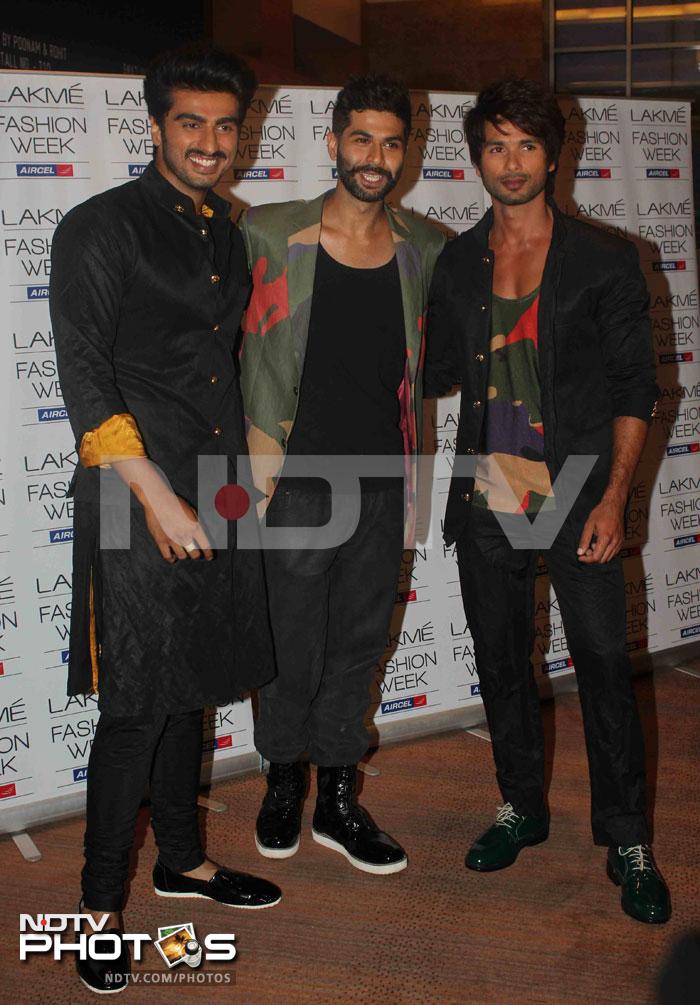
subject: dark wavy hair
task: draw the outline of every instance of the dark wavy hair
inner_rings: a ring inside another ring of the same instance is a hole
[[[409,89],[401,81],[388,75],[374,74],[352,75],[338,94],[332,115],[332,132],[339,137],[349,124],[352,111],[371,111],[390,112],[404,123],[404,141],[407,141],[411,126],[411,105]]]
[[[197,44],[159,54],[148,67],[144,83],[144,94],[148,112],[160,125],[172,105],[172,89],[183,89],[201,92],[225,92],[233,94],[238,100],[239,114],[237,123],[242,124],[257,85],[254,73],[240,57],[205,44]]]
[[[565,134],[565,121],[554,95],[547,87],[535,81],[523,79],[502,80],[490,85],[479,93],[475,106],[466,114],[464,124],[471,160],[477,167],[480,163],[484,144],[485,122],[489,122],[497,127],[500,120],[507,120],[528,134],[541,140],[544,144],[549,164],[557,165]]]

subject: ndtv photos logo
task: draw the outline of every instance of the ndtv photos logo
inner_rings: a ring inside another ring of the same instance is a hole
[[[422,694],[401,699],[397,699],[381,703],[380,714],[387,714],[395,712],[410,710],[427,706],[427,694]]]
[[[667,179],[676,179],[680,178],[680,169],[676,168],[646,168],[646,178]]]
[[[42,164],[16,163],[16,172],[17,176],[26,178],[31,177],[74,177],[74,165],[70,163],[46,164]]]
[[[465,181],[465,174],[464,169],[450,168],[422,168],[422,175],[424,179],[440,180]]]
[[[237,169],[233,172],[236,180],[250,181],[285,180],[284,168],[270,167],[260,168]]]
[[[575,172],[575,177],[578,178],[601,179],[612,179],[612,170],[609,168],[578,168]]]
[[[120,935],[104,930],[109,916],[105,913],[98,922],[89,914],[44,914],[38,915],[20,914],[19,923],[20,940],[19,959],[26,962],[32,955],[51,955],[54,960],[60,960],[68,953],[77,953],[80,959],[114,961],[120,957],[122,941],[129,944],[135,961],[142,962],[145,946],[152,944],[160,958],[170,970],[182,964],[196,970],[204,959],[208,962],[233,962],[237,954],[235,933],[209,933],[200,942],[191,923],[181,923],[158,927],[156,939],[147,933],[124,933]],[[134,982],[146,975],[129,975],[114,974],[115,980],[130,980]],[[226,975],[220,974],[219,978],[222,982]]]

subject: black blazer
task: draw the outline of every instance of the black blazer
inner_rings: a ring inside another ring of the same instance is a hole
[[[647,290],[636,247],[631,242],[561,213],[552,201],[548,201],[554,215],[552,239],[542,278],[538,324],[538,350],[544,432],[544,455],[553,483],[569,454],[595,454],[599,456],[580,498],[590,509],[600,500],[609,479],[613,418],[630,415],[650,422],[657,394]],[[482,440],[487,393],[494,253],[488,243],[494,213],[490,209],[476,227],[448,243],[437,262],[430,293],[424,385],[426,398],[445,394],[456,384],[462,384],[460,415],[456,444],[456,457],[478,453]],[[456,540],[464,526],[471,501],[474,479],[455,474],[451,481],[443,532],[448,544]]]

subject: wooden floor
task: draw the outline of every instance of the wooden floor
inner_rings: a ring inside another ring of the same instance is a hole
[[[513,868],[485,876],[466,871],[462,862],[470,840],[492,821],[499,798],[494,782],[489,741],[464,732],[381,749],[371,761],[381,776],[365,778],[362,800],[380,824],[404,842],[410,854],[409,869],[392,877],[372,877],[356,871],[343,859],[310,840],[311,801],[307,804],[301,848],[294,858],[277,862],[260,859],[253,845],[253,826],[263,786],[259,776],[217,784],[211,795],[228,803],[228,813],[205,815],[208,849],[219,861],[273,878],[284,888],[283,903],[266,911],[237,911],[198,901],[165,901],[154,896],[149,880],[155,849],[145,810],[126,918],[128,930],[155,933],[156,926],[193,921],[198,935],[219,931],[235,931],[239,957],[232,965],[208,964],[193,973],[233,975],[231,984],[151,984],[132,987],[117,1001],[139,1003],[231,1002],[246,1005],[454,1005],[497,1003],[501,1005],[646,1005],[654,1001],[654,979],[663,957],[679,934],[700,925],[700,805],[698,799],[700,678],[669,670],[636,681],[647,743],[657,859],[672,889],[674,914],[668,926],[643,926],[622,915],[617,889],[605,878],[605,850],[593,846],[590,835],[587,778],[581,722],[576,695],[565,695],[543,706],[553,770],[550,792],[552,824],[549,842],[524,851]],[[17,912],[59,912],[76,908],[83,822],[77,820],[37,830],[33,835],[44,856],[40,864],[26,864],[6,838],[0,852],[5,946],[0,1001],[64,1005],[98,1000],[77,982],[71,965],[38,957],[23,965],[16,958]],[[160,977],[167,971],[152,946],[135,972]]]

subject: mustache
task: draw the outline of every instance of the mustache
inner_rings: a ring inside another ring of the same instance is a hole
[[[209,158],[226,159],[226,155],[222,151],[208,152],[198,149],[191,149],[186,152],[186,157],[190,157],[194,155]]]
[[[393,180],[393,175],[388,170],[369,164],[365,164],[354,168],[351,171],[352,174],[356,174],[364,172],[368,172],[381,175],[390,180]]]
[[[505,182],[518,180],[519,181],[527,181],[531,177],[527,174],[510,174],[508,175],[502,176],[498,179],[501,183]]]

